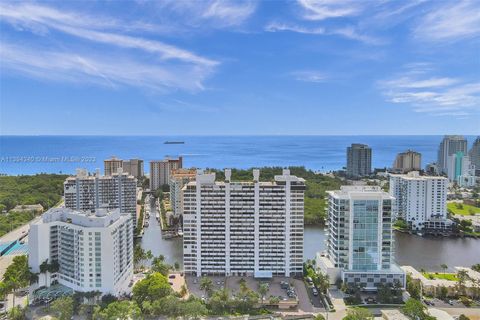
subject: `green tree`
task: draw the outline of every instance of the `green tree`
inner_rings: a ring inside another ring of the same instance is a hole
[[[164,276],[168,276],[168,275],[172,269],[172,266],[166,263],[164,257],[161,255],[158,257],[153,258],[153,260],[151,265],[151,269],[152,271],[160,273],[164,275]]]
[[[356,307],[347,309],[347,316],[344,317],[343,320],[372,320],[374,317],[372,313],[367,309],[363,308]]]
[[[317,314],[314,318],[314,320],[325,320],[325,317],[321,314]]]
[[[8,313],[8,319],[11,320],[22,320],[26,319],[26,310],[20,306],[13,306]]]
[[[73,298],[71,297],[61,297],[52,302],[50,306],[51,311],[56,315],[59,320],[70,320],[73,314],[74,308],[73,304],[74,304]]]
[[[166,277],[160,273],[156,272],[149,275],[144,279],[137,282],[133,288],[133,298],[139,306],[142,306],[143,302],[148,301],[153,301],[164,297],[172,293],[172,290],[170,286]]]
[[[466,287],[466,283],[470,278],[467,271],[462,269],[457,272],[457,276],[458,280],[456,286],[457,291],[459,295],[465,295]]]
[[[480,263],[476,264],[472,266],[471,265],[471,269],[475,271],[480,272]]]
[[[13,305],[15,306],[15,294],[18,289],[26,287],[30,284],[31,274],[28,264],[28,257],[24,255],[19,256],[15,256],[12,261],[12,262],[7,268],[3,277],[3,281],[6,287],[6,291],[13,293]]]
[[[409,318],[413,320],[434,320],[435,318],[431,316],[426,312],[426,308],[422,303],[421,301],[416,299],[411,298],[406,301],[405,305],[401,308],[401,312],[407,316]]]
[[[440,266],[442,269],[444,274],[445,274],[447,269],[448,269],[448,266],[445,264],[441,264]]]
[[[259,293],[261,298],[262,304],[264,304],[266,296],[269,290],[269,285],[267,283],[263,283],[259,285],[258,291]]]
[[[223,289],[214,292],[209,300],[209,306],[213,315],[220,315],[225,314],[228,312],[230,305],[230,300],[229,293],[227,289]]]
[[[140,309],[136,303],[131,301],[116,301],[109,304],[106,308],[102,309],[97,309],[94,314],[93,318],[100,320],[132,320],[143,319],[143,317]]]
[[[206,277],[202,277],[200,281],[200,289],[204,291],[206,296],[209,296],[213,288],[213,282],[210,278]]]

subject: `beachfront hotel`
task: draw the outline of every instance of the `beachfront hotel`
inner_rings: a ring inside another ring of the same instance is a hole
[[[269,182],[259,182],[260,170],[253,170],[253,181],[231,182],[231,170],[225,170],[225,181],[215,181],[215,174],[199,170],[194,181],[187,183],[183,189],[184,249],[184,264],[185,272],[196,276],[209,275],[236,275],[262,277],[270,277],[274,275],[289,276],[303,275],[304,192],[305,188],[305,180],[291,175],[289,170],[283,170],[282,175],[275,176],[274,180]]]
[[[390,174],[389,193],[396,199],[393,205],[393,213],[395,217],[401,218],[409,225],[410,229],[420,231],[425,229],[438,230],[446,229],[451,227],[452,223],[447,217],[447,201],[448,179],[440,176],[420,176],[418,172],[414,171],[405,174]]]
[[[388,283],[393,284],[398,283],[405,288],[405,274],[393,261],[393,256],[394,241],[392,231],[392,204],[395,199],[379,187],[365,186],[342,186],[340,190],[328,191],[328,222],[327,252],[317,254],[316,264],[324,273],[328,274],[332,284],[341,279],[346,285],[360,286],[365,290],[372,291],[376,290],[378,285]]]
[[[398,154],[397,155],[392,167],[393,171],[399,173],[407,173],[413,171],[421,171],[421,154],[417,152],[411,150],[407,150]]]
[[[150,161],[150,189],[153,191],[158,189],[161,187],[170,183],[170,177],[173,170],[183,168],[183,160],[182,156],[177,159],[172,159],[167,157],[167,159],[161,160]]]
[[[133,275],[133,222],[128,214],[123,214],[118,210],[99,209],[92,211],[79,211],[66,208],[53,208],[42,215],[41,219],[31,224],[28,238],[29,248],[29,262],[32,272],[40,273],[40,265],[46,261],[50,263],[57,261],[59,266],[58,271],[52,274],[40,274],[36,287],[48,287],[56,282],[75,291],[87,292],[96,291],[118,295],[128,291],[128,287]]]
[[[94,210],[98,208],[103,208],[114,209],[119,208],[121,213],[129,213],[135,220],[136,216],[136,190],[137,180],[132,176],[122,171],[122,168],[118,168],[116,173],[113,173],[109,176],[101,176],[98,171],[93,175],[88,174],[87,170],[78,168],[76,176],[68,177],[64,183],[65,207],[76,210]]]

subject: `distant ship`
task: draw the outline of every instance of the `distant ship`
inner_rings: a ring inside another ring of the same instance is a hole
[[[164,144],[185,144],[185,142],[183,141],[165,141]]]

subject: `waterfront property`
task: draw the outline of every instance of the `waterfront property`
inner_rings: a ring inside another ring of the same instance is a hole
[[[368,145],[362,144],[354,144],[347,148],[347,166],[346,173],[348,177],[357,178],[371,175],[372,167],[372,149]]]
[[[173,169],[172,172],[169,185],[170,187],[170,194],[169,192],[171,209],[175,217],[179,217],[182,216],[182,189],[185,184],[189,182],[194,180],[196,176],[196,169]]]
[[[183,168],[183,158],[179,157],[178,159],[174,159],[168,158],[161,160],[150,161],[150,188],[152,191],[156,190],[165,185],[168,185],[170,181],[170,176],[173,170]]]
[[[392,205],[394,198],[378,187],[356,186],[342,186],[340,190],[328,191],[328,236],[326,253],[317,254],[317,267],[324,273],[328,274],[332,283],[336,282],[341,279],[347,286],[359,286],[365,290],[375,290],[379,284],[399,284],[405,288],[405,273],[393,262]]]
[[[31,287],[33,291],[41,286],[47,287],[58,282],[62,285],[81,292],[96,291],[117,295],[129,291],[128,287],[133,275],[133,223],[128,214],[122,214],[119,209],[114,210],[98,209],[94,212],[88,211],[78,211],[66,208],[55,208],[49,210],[37,221],[31,225],[29,235],[29,262],[32,272],[39,273],[39,282]],[[49,271],[44,270],[45,265],[50,265]]]
[[[198,276],[205,275],[249,275],[259,277],[271,277],[272,275],[289,276],[301,275],[303,271],[303,254],[304,200],[305,180],[291,175],[289,170],[284,170],[282,175],[275,176],[272,182],[259,182],[260,170],[253,170],[253,181],[231,182],[231,170],[225,170],[225,181],[215,181],[215,174],[198,170],[195,181],[190,182],[183,187],[184,233],[184,265],[186,273]]]
[[[114,209],[119,208],[121,213],[127,213],[131,215],[132,219],[136,219],[136,189],[137,182],[135,178],[127,173],[124,173],[120,167],[117,172],[113,173],[109,176],[101,176],[98,171],[93,175],[88,174],[86,170],[78,168],[76,176],[67,178],[64,184],[65,207],[76,210],[94,210],[98,208],[103,208]]]
[[[458,152],[462,152],[463,154],[467,154],[467,141],[464,136],[458,135],[445,135],[439,147],[437,163],[440,173],[448,174],[448,162],[449,157],[457,153]]]
[[[417,152],[410,150],[406,151],[398,154],[393,164],[392,168],[394,172],[405,173],[412,171],[421,171],[421,154]]]
[[[410,276],[413,281],[420,282],[424,295],[443,298],[448,297],[455,297],[459,295],[464,295],[475,298],[479,297],[478,284],[480,281],[480,273],[469,268],[465,267],[455,267],[456,273],[454,274],[449,274],[438,272],[431,276],[427,273],[423,273],[410,266],[402,266],[401,268]],[[459,286],[459,279],[463,277],[463,284]],[[464,276],[459,276],[461,272],[463,272]]]
[[[447,204],[448,178],[437,176],[420,176],[418,172],[413,171],[406,174],[390,174],[390,195],[395,198],[393,206],[393,213],[395,217],[403,219],[409,226],[412,230],[443,230],[450,229],[453,222],[447,219]]]

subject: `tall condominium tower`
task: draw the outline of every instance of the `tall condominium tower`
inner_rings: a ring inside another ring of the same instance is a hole
[[[231,182],[231,170],[225,170],[225,181],[215,181],[215,174],[198,171],[195,181],[190,182],[183,187],[184,251],[184,265],[186,273],[198,276],[205,275],[252,275],[258,277],[266,277],[274,275],[291,276],[303,274],[303,268],[304,193],[305,187],[305,180],[291,175],[289,170],[284,170],[282,175],[275,176],[274,181],[266,182],[259,182],[259,170],[253,170],[253,181]]]
[[[118,172],[118,169],[123,167],[123,160],[119,159],[115,157],[112,157],[112,158],[104,160],[104,175],[109,176],[113,174]]]
[[[475,170],[475,166],[471,162],[469,156],[461,152],[457,152],[454,154],[449,156],[447,162],[447,170],[446,172],[450,182],[456,182],[459,186],[464,187],[474,187],[476,184]]]
[[[118,295],[129,291],[129,284],[133,276],[133,222],[128,214],[121,214],[118,209],[114,210],[98,209],[94,211],[78,211],[65,208],[53,208],[48,211],[37,221],[31,224],[29,234],[29,265],[33,272],[40,272],[40,265],[46,261],[50,263],[57,262],[59,267],[57,272],[41,274],[37,286],[49,286],[55,281],[74,290],[83,292],[96,291]]]
[[[372,162],[372,149],[368,145],[362,144],[353,144],[347,148],[347,176],[352,177],[360,177],[367,176],[371,174]]]
[[[393,261],[393,256],[394,241],[392,231],[392,205],[394,198],[377,187],[342,186],[340,190],[328,191],[328,231],[327,250],[326,254],[317,254],[317,263],[321,270],[329,275],[332,284],[341,278],[346,285],[360,286],[365,290],[376,290],[379,284],[396,283],[405,286],[405,274]]]
[[[150,161],[150,190],[156,190],[164,185],[168,185],[170,181],[170,176],[173,169],[179,169],[183,167],[183,158],[179,157],[178,159],[173,159],[167,158],[163,160]]]
[[[406,151],[398,154],[393,164],[393,168],[392,169],[396,172],[406,173],[412,171],[421,171],[421,154],[417,152],[410,150]]]
[[[191,181],[195,180],[196,174],[196,169],[174,169],[171,174],[170,181],[170,202],[171,206],[174,216],[181,216],[183,212],[182,201],[182,189],[184,185]]]
[[[447,169],[448,157],[459,152],[463,152],[463,154],[467,154],[467,140],[463,136],[459,135],[446,135],[440,144],[438,152],[438,159],[437,164],[441,173],[447,173]]]
[[[390,195],[396,198],[393,207],[394,216],[404,219],[413,230],[436,229],[443,229],[451,226],[451,221],[447,219],[447,201],[448,179],[440,176],[420,176],[418,172],[413,171],[407,174],[390,174]]]
[[[97,208],[120,209],[121,213],[127,213],[136,219],[136,179],[132,176],[126,173],[121,172],[120,168],[118,172],[108,176],[100,176],[99,171],[94,175],[89,175],[87,171],[83,169],[77,169],[77,175],[66,179],[64,185],[65,207],[76,210],[93,210]]]
[[[122,163],[123,168],[123,172],[125,172],[133,176],[138,179],[142,178],[144,175],[144,164],[143,160],[139,159],[132,159],[128,160],[123,160],[123,165]]]
[[[480,176],[480,137],[477,137],[474,142],[468,154],[472,165],[474,165],[475,169],[475,174],[476,176]]]

